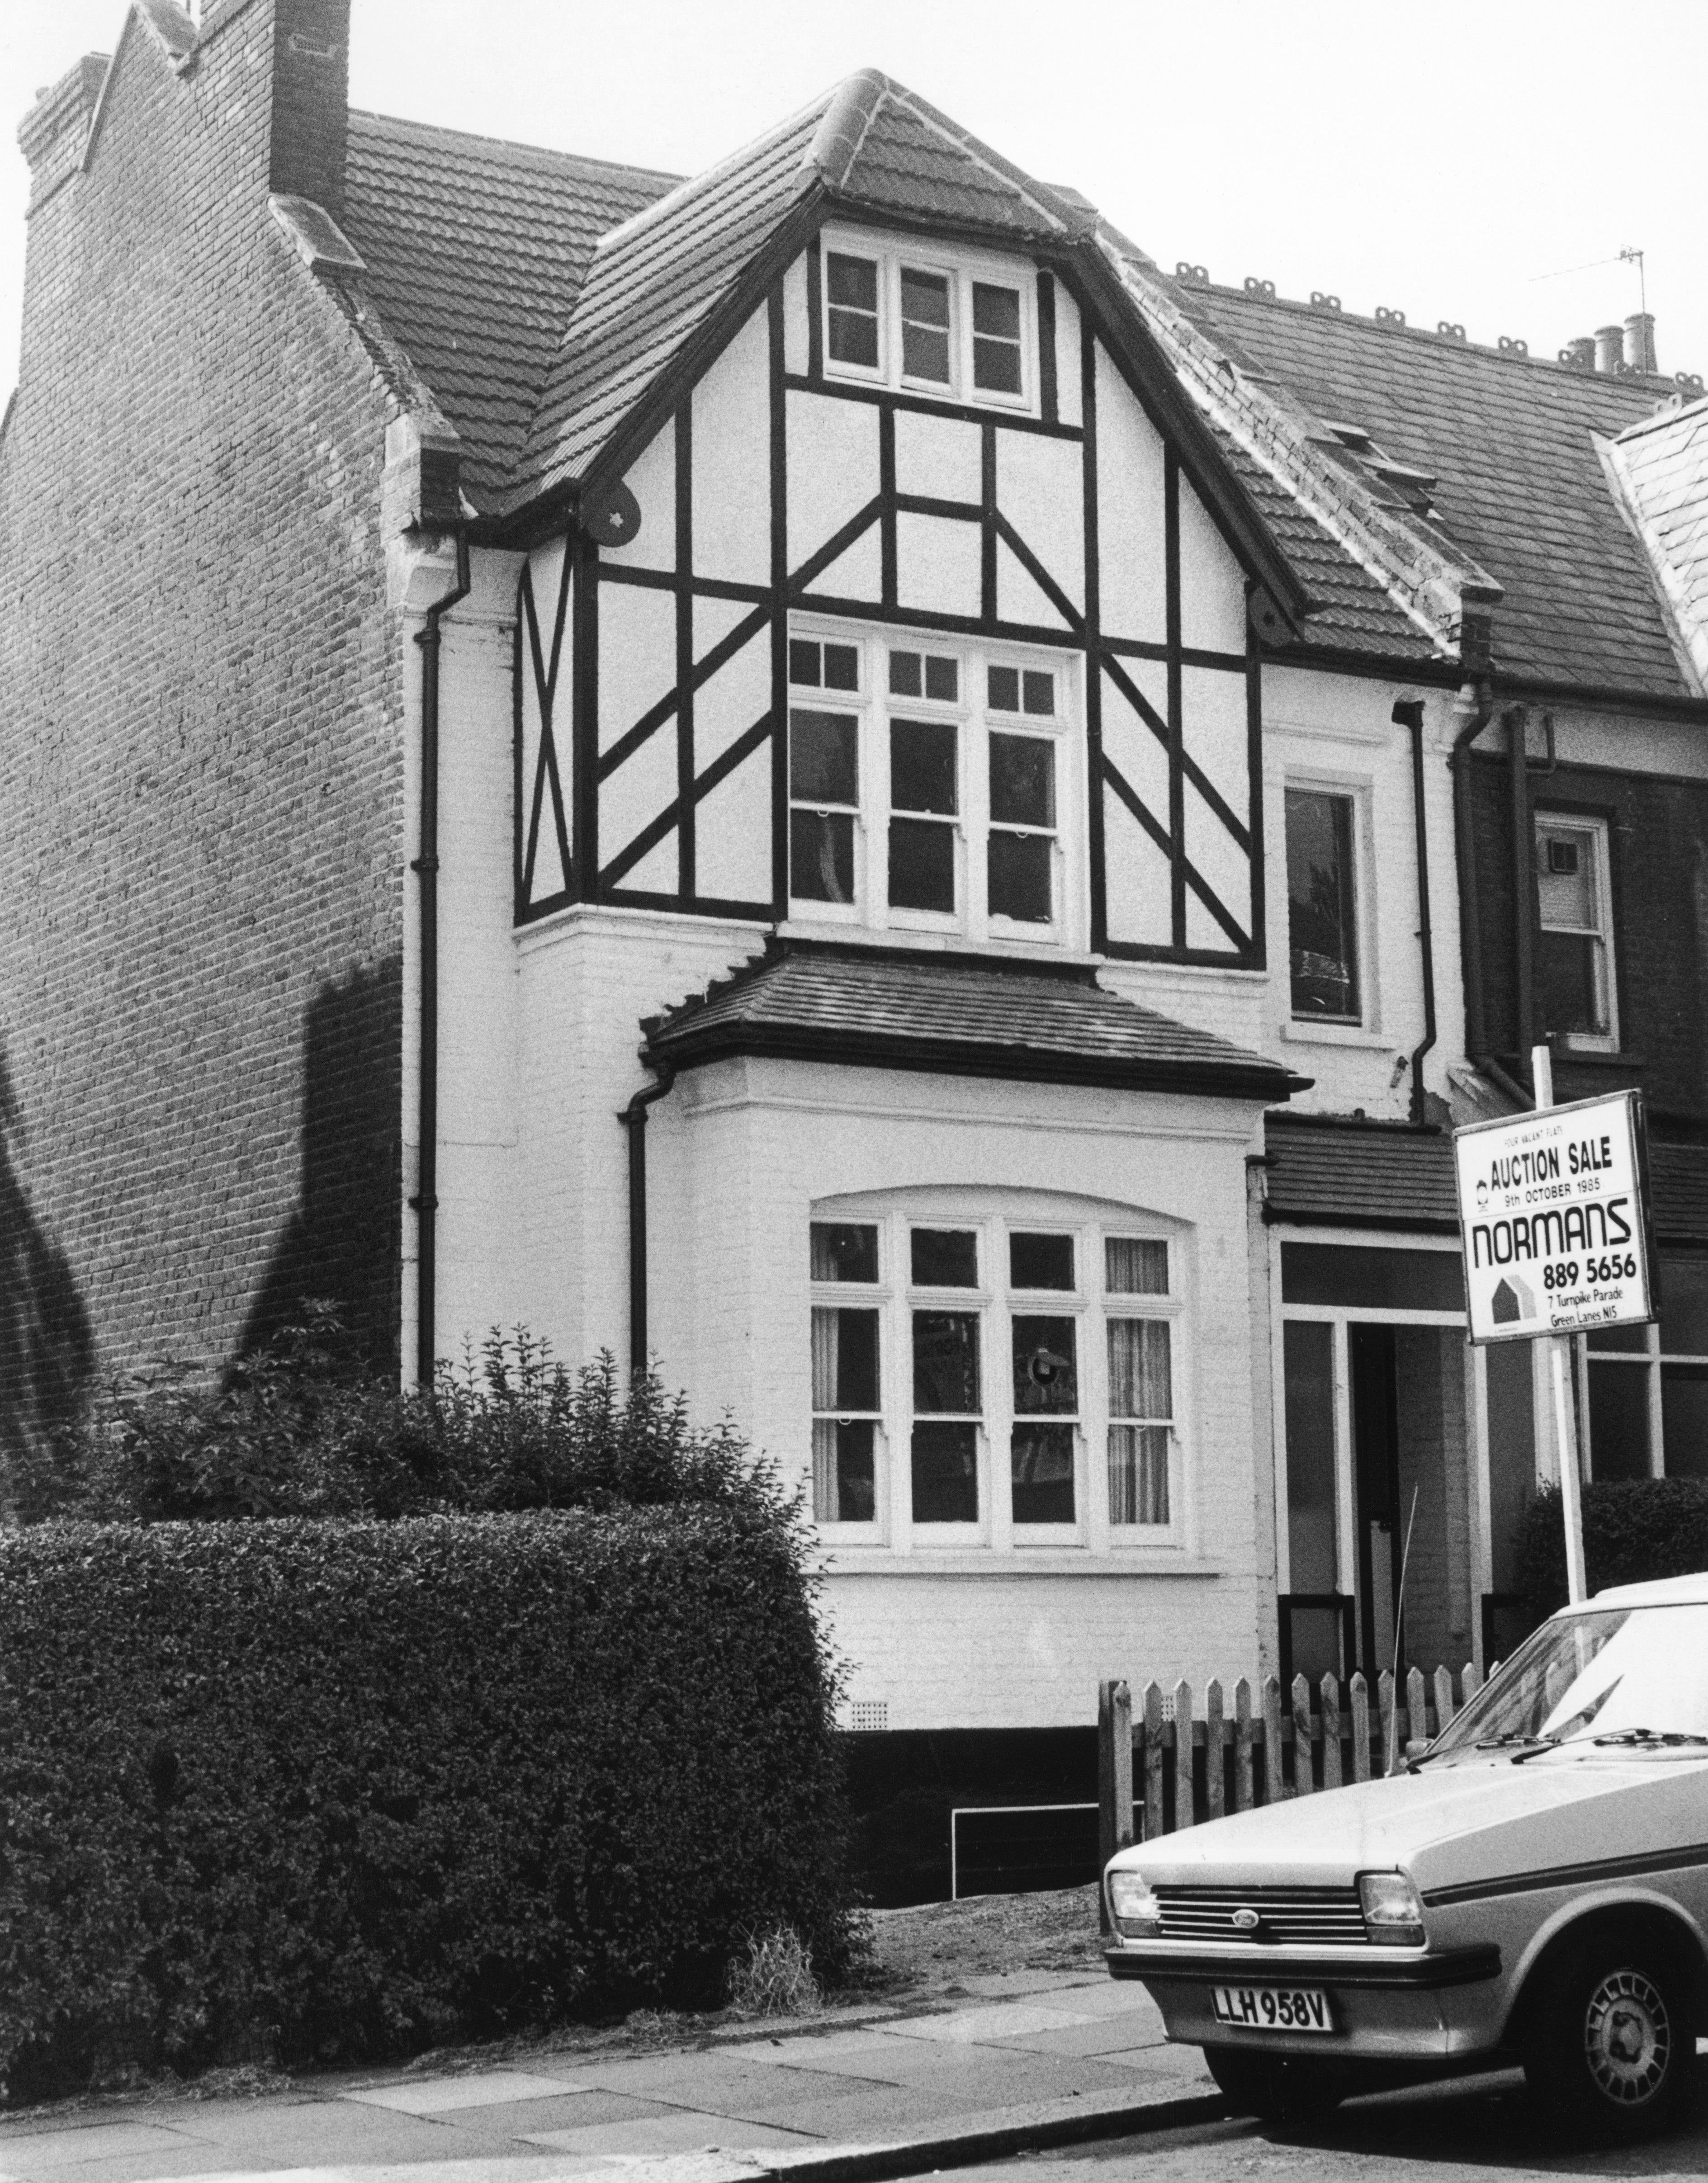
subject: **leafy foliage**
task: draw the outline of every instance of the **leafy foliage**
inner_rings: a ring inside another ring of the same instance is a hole
[[[1708,1570],[1708,1480],[1681,1478],[1591,1482],[1582,1489],[1587,1584],[1591,1593],[1610,1586]],[[1563,1514],[1558,1486],[1549,1486],[1539,1491],[1529,1510],[1518,1546],[1518,1586],[1533,1627],[1567,1600]]]
[[[749,1936],[791,1927],[821,1974],[835,1976],[849,1948],[843,1814],[832,1727],[835,1686],[795,1536],[773,1506],[739,1493],[673,1507],[349,1519],[51,1524],[0,1536],[0,2075],[16,2099],[79,2088],[121,2069],[372,2058],[605,2007],[711,2000]],[[598,1378],[566,1397],[589,1431],[576,1491],[659,1480],[656,1462],[608,1416]],[[556,1459],[531,1471],[531,1425],[515,1419],[510,1475],[564,1483]],[[220,1492],[258,1493],[255,1469],[212,1464]]]

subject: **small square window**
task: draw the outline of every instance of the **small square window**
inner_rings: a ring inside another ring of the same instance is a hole
[[[911,1232],[911,1270],[914,1285],[925,1287],[975,1287],[978,1286],[977,1240],[976,1231],[915,1228]]]
[[[947,275],[903,267],[900,277],[904,377],[943,386],[949,384],[949,282]]]
[[[1021,671],[1015,668],[992,664],[988,670],[988,704],[991,710],[1017,712],[1021,709]]]
[[[1169,1247],[1166,1240],[1111,1236],[1105,1238],[1105,1286],[1110,1294],[1166,1295],[1169,1291]]]
[[[859,689],[859,650],[854,646],[792,637],[789,645],[789,680],[797,686],[823,687],[854,692]]]
[[[865,370],[877,370],[880,362],[878,319],[878,269],[876,261],[832,252],[826,258],[828,353],[832,361]]]
[[[892,694],[938,702],[955,703],[959,695],[958,661],[952,656],[925,655],[911,652],[892,651],[889,656],[889,688]]]
[[[1016,1289],[1071,1291],[1075,1288],[1073,1236],[1067,1235],[1015,1232],[1010,1236],[1010,1285]]]
[[[974,385],[980,389],[1018,397],[1022,393],[1021,313],[1020,294],[1013,288],[976,281],[972,285],[973,353]]]
[[[1026,669],[1022,675],[1023,710],[1030,715],[1053,716],[1055,709],[1054,697],[1054,675],[1051,671]]]
[[[810,1225],[810,1274],[815,1281],[873,1283],[878,1280],[877,1227],[874,1225],[823,1223],[815,1222]]]

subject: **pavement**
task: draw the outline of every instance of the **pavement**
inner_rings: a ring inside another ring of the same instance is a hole
[[[1160,2015],[1142,1986],[1079,1970],[975,1976],[923,2007],[831,2011],[818,2018],[761,2020],[678,2047],[543,2052],[515,2063],[431,2075],[431,2066],[313,2078],[257,2098],[145,2097],[0,2118],[0,2183],[153,2183],[153,2179],[289,2178],[291,2183],[736,2183],[787,2176],[798,2183],[860,2183],[1211,2119],[1227,2112],[1196,2050],[1166,2045]]]

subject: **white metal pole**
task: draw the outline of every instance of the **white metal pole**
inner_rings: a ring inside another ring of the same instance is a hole
[[[1581,1483],[1571,1365],[1572,1337],[1567,1336],[1547,1336],[1550,1369],[1565,1538],[1569,1603],[1577,1604],[1588,1596],[1582,1518]],[[1539,1044],[1531,1050],[1536,1108],[1541,1109],[1554,1105],[1550,1048]]]

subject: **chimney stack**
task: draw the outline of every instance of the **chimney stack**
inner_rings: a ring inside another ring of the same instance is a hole
[[[74,170],[81,156],[108,65],[108,55],[87,54],[53,86],[40,92],[34,106],[19,128],[18,140],[31,174],[31,208],[42,200]]]
[[[1616,375],[1622,369],[1624,360],[1623,343],[1624,334],[1622,326],[1616,323],[1596,329],[1594,333],[1595,367],[1598,372],[1609,375]]]
[[[1560,352],[1560,360],[1572,369],[1583,372],[1593,372],[1596,368],[1596,344],[1591,336],[1582,336],[1572,339]]]
[[[343,217],[347,153],[350,0],[275,0],[269,187],[275,194],[308,198],[339,220]]]
[[[1655,315],[1644,311],[1627,316],[1625,321],[1625,358],[1629,369],[1634,372],[1656,375],[1659,370],[1655,342]]]

